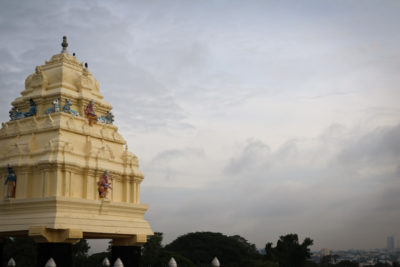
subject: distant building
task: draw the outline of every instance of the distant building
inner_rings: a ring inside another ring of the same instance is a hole
[[[395,239],[393,235],[389,236],[387,238],[387,249],[390,250],[394,250],[395,246]]]
[[[323,248],[324,249],[321,249],[320,256],[322,259],[325,255],[326,256],[330,255],[330,250],[327,248]]]

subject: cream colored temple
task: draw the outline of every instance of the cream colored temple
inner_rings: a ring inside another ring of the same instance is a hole
[[[104,100],[100,92],[98,83],[86,66],[75,57],[67,52],[66,38],[64,38],[62,52],[53,56],[25,79],[25,89],[12,103],[13,109],[10,113],[11,120],[3,123],[0,132],[0,175],[1,179],[0,194],[0,237],[11,236],[28,236],[39,242],[75,243],[82,238],[113,238],[113,245],[128,246],[144,244],[147,236],[153,234],[149,224],[143,217],[148,207],[140,202],[140,185],[144,177],[138,166],[138,158],[127,149],[126,141],[118,132],[118,128],[112,124],[111,105]],[[9,165],[17,176],[15,197],[10,197],[6,180]],[[107,197],[101,198],[98,183],[106,169],[111,187]],[[84,109],[91,104],[98,118],[90,126],[90,120]],[[31,115],[33,102],[36,109]]]

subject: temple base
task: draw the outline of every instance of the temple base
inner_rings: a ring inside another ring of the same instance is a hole
[[[72,267],[72,244],[68,243],[37,243],[37,267],[42,267],[46,265],[47,261],[52,257],[55,262],[57,267]]]
[[[111,255],[111,265],[113,265],[118,258],[120,258],[124,265],[124,267],[139,267],[141,254],[141,246],[112,246]]]

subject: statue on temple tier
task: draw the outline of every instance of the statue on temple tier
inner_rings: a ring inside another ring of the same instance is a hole
[[[10,109],[9,114],[11,121],[20,119],[24,118],[24,117],[23,113],[19,111],[17,107],[13,106],[11,110]]]
[[[63,112],[71,114],[75,116],[79,116],[79,113],[76,111],[71,109],[72,104],[71,100],[67,99],[65,100],[65,104],[63,108]]]
[[[59,99],[55,99],[54,101],[53,99],[52,105],[53,103],[53,107],[50,108],[45,111],[45,114],[55,113],[56,112],[60,112],[60,108]]]
[[[109,111],[106,111],[108,112],[104,115],[100,117],[98,117],[97,121],[99,121],[106,124],[113,124],[114,119],[114,115]]]
[[[90,126],[92,126],[94,122],[95,124],[97,121],[97,115],[95,113],[94,106],[94,102],[92,99],[87,106],[86,106],[84,110],[85,114],[88,117],[89,123]]]
[[[30,107],[29,111],[24,113],[25,118],[26,117],[30,117],[36,115],[37,110],[35,102],[31,99],[30,100]]]
[[[8,167],[8,175],[6,178],[5,185],[8,185],[7,196],[7,198],[15,198],[16,188],[16,183],[17,177],[14,172],[12,168],[9,165]]]
[[[98,187],[99,197],[102,198],[107,199],[108,192],[112,189],[111,184],[109,181],[109,179],[108,170],[105,170],[99,181],[97,183]]]

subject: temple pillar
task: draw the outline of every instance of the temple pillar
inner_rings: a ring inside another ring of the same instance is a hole
[[[44,226],[33,226],[29,228],[28,234],[37,244],[37,267],[42,267],[46,265],[47,261],[52,257],[55,262],[57,267],[72,267],[72,244],[79,242],[83,235],[82,231],[79,229],[51,229]]]
[[[147,238],[146,235],[138,235],[128,238],[123,238],[113,239],[112,243],[111,254],[111,264],[114,264],[117,259],[120,258],[125,267],[139,267],[141,255],[141,246],[145,243]]]

